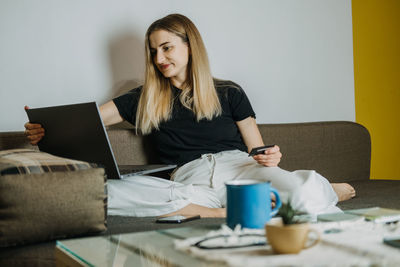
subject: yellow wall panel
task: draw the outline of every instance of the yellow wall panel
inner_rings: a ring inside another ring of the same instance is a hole
[[[393,179],[400,180],[400,0],[352,0],[353,28],[354,66],[356,121],[362,124],[370,131],[372,144],[371,179]]]

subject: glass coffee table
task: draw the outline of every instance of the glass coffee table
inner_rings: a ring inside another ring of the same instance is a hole
[[[184,243],[186,238],[204,236],[211,231],[220,229],[221,225],[188,227],[133,233],[72,239],[57,241],[55,254],[57,266],[266,266],[319,266],[334,263],[338,266],[399,266],[400,258],[400,250],[382,243],[384,236],[400,236],[400,225],[377,224],[363,221],[358,221],[350,224],[339,223],[329,224],[318,223],[313,225],[321,234],[321,240],[319,244],[309,249],[304,249],[298,254],[287,254],[283,255],[275,254],[268,244],[242,250],[228,249],[208,250],[198,249],[189,245],[190,249],[181,250],[175,249],[175,242]]]
[[[220,225],[213,226],[186,227],[144,232],[82,238],[63,240],[57,241],[55,254],[57,266],[202,266],[211,264],[174,249],[174,239],[183,239],[191,237],[204,235],[210,231],[219,229]]]

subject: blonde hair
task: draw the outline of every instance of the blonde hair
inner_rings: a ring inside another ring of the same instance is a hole
[[[199,32],[193,23],[185,16],[178,14],[171,14],[152,23],[146,32],[145,43],[145,53],[146,61],[145,80],[140,97],[136,114],[136,129],[139,129],[142,134],[148,134],[154,129],[158,129],[161,122],[169,120],[171,117],[174,100],[170,80],[164,77],[155,64],[152,56],[149,38],[154,31],[163,30],[173,33],[179,37],[188,44],[190,51],[189,59],[187,67],[187,77],[182,89],[179,99],[183,106],[193,111],[196,116],[197,122],[205,118],[209,120],[223,112],[220,103],[214,84],[209,65],[207,53],[203,42]]]

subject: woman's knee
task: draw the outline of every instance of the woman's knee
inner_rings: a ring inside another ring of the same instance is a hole
[[[271,182],[271,186],[275,188],[279,191],[283,191],[291,193],[296,190],[301,186],[301,182],[297,176],[293,173],[282,169],[278,167],[266,167],[262,166],[257,168],[255,176],[254,174],[254,179]]]

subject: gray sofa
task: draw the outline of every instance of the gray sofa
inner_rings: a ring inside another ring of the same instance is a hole
[[[280,146],[283,156],[280,167],[287,170],[308,169],[313,169],[325,176],[330,182],[348,182],[356,188],[357,194],[355,198],[338,204],[343,209],[361,208],[377,206],[400,209],[400,200],[397,196],[400,181],[374,180],[369,180],[370,170],[371,145],[370,136],[366,128],[356,123],[350,122],[317,122],[313,123],[271,124],[263,124],[259,125],[265,144],[276,144]],[[134,164],[155,163],[157,158],[150,142],[147,138],[134,135],[134,129],[122,125],[108,129],[108,133],[118,164]],[[0,250],[0,266],[55,266],[54,251],[55,242],[51,241],[32,245],[4,248]],[[182,225],[164,224],[156,224],[153,217],[138,218],[130,217],[107,216],[108,230],[104,234],[112,234],[152,230],[163,228],[178,227]],[[32,148],[26,139],[22,132],[2,132],[0,136],[0,150],[15,148]],[[219,224],[223,223],[225,219],[204,219],[187,222],[184,226]]]

